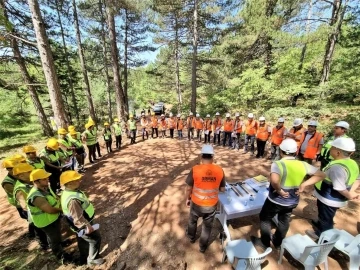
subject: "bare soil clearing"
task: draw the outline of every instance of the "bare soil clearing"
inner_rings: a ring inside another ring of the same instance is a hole
[[[106,259],[106,263],[92,269],[123,269],[122,265],[126,263],[126,269],[232,269],[228,263],[221,263],[222,249],[219,238],[221,226],[217,220],[214,222],[210,246],[204,255],[199,252],[198,242],[191,244],[185,235],[185,231],[189,210],[185,205],[184,195],[185,179],[191,167],[199,163],[199,155],[202,144],[185,140],[169,139],[154,139],[143,142],[138,138],[138,143],[134,145],[125,144],[121,150],[105,156],[87,170],[82,183],[82,189],[86,191],[95,206],[102,237],[102,256]],[[3,190],[1,190],[0,230],[0,269],[62,269],[90,269],[86,266],[78,267],[72,265],[62,266],[58,264],[51,254],[38,251],[36,241],[29,241],[25,235],[27,228],[26,222],[18,217],[17,211],[7,203]],[[271,163],[263,159],[256,159],[247,154],[221,147],[215,147],[216,163],[223,167],[228,181],[233,182],[261,174],[268,175]],[[304,234],[305,229],[312,229],[309,220],[317,217],[316,201],[310,192],[302,196],[299,206],[294,211],[288,236],[298,233]],[[348,207],[338,211],[335,220],[335,227],[344,229],[355,235],[360,232],[359,204],[351,201]],[[259,235],[259,220],[257,215],[230,221],[229,227],[233,239],[250,239],[250,235]],[[287,255],[281,265],[277,265],[278,251],[273,251],[262,266],[266,269],[297,269],[302,267]],[[347,269],[347,259],[337,253],[331,253],[329,260],[329,269]],[[63,236],[70,236],[73,242],[68,251],[76,251],[75,237],[69,232]],[[198,235],[201,230],[201,222],[199,222]],[[4,177],[4,170],[0,176]]]

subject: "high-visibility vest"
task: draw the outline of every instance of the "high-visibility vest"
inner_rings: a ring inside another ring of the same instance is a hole
[[[234,124],[232,120],[227,120],[227,118],[224,122],[224,131],[227,132],[232,132],[234,129]]]
[[[195,117],[194,123],[195,123],[194,127],[195,125],[195,129],[199,130],[203,129],[203,120],[201,118],[197,119]]]
[[[195,126],[195,118],[193,117],[188,117],[187,120],[187,128],[194,128]]]
[[[171,129],[175,129],[175,119],[171,117],[171,118],[168,119],[168,128]]]
[[[128,125],[130,130],[136,130],[136,122],[133,118],[133,120],[128,120]]]
[[[65,139],[58,139],[58,143],[64,145],[66,147],[66,151],[65,151],[68,156],[71,156],[73,153],[73,151],[74,150],[68,149],[72,147],[70,140],[67,138]]]
[[[296,137],[300,137],[300,139],[296,138],[293,139],[295,140],[299,149],[300,146],[300,141],[302,134],[307,130],[303,127],[295,131],[295,130],[294,126],[293,128],[291,128],[289,132],[290,134],[294,134]]]
[[[26,162],[30,165],[34,167],[36,169],[45,169],[45,164],[43,160],[41,158],[37,157],[33,160],[27,159]]]
[[[115,136],[119,136],[122,135],[122,128],[120,124],[114,123],[113,125]]]
[[[86,139],[86,145],[91,146],[91,145],[95,145],[96,143],[96,132],[94,130],[90,131],[91,130],[87,130],[84,132]]]
[[[257,139],[261,140],[262,141],[267,141],[269,137],[269,128],[267,124],[262,125],[264,126],[259,125],[257,132],[257,136],[256,134]]]
[[[283,140],[284,138],[284,132],[285,128],[284,126],[278,129],[277,127],[275,127],[273,128],[271,141],[272,143],[273,144],[279,146]]]
[[[217,119],[217,117],[214,121],[215,130],[216,129],[220,129],[222,126],[222,122],[221,118]]]
[[[162,129],[166,129],[167,125],[167,123],[166,119],[160,119],[160,120],[159,124]]]
[[[330,154],[330,150],[332,146],[331,144],[335,139],[334,135],[328,138],[328,139],[323,146],[321,150],[321,155],[323,158],[325,160],[329,162],[332,160],[333,160],[333,158]],[[348,138],[348,136],[346,134],[341,137]]]
[[[74,146],[74,147],[78,149],[79,148],[83,148],[83,145],[81,141],[77,139],[76,140],[74,139],[73,138],[72,143]]]
[[[307,173],[306,167],[304,167],[308,165],[305,162],[293,159],[283,159],[275,162],[278,166],[280,170],[280,186],[285,192],[289,192],[289,198],[284,198],[277,193],[274,188],[270,184],[269,191],[269,199],[276,202],[280,204],[289,205],[293,205],[298,204],[299,200],[299,196],[295,193],[303,181]]]
[[[33,205],[33,202],[36,197],[41,197],[45,198],[52,207],[60,207],[60,203],[56,196],[50,188],[48,192],[43,192],[45,191],[40,190],[36,187],[33,187],[30,191],[27,198],[27,203],[33,222],[36,227],[41,228],[45,227],[51,224],[57,220],[60,214],[61,213],[51,214],[44,212],[39,208]]]
[[[242,131],[242,126],[243,124],[241,120],[240,119],[238,120],[235,119],[234,126],[234,131],[237,133],[241,133]]]
[[[107,129],[105,129],[104,135],[104,139],[107,141],[111,139],[111,130]]]
[[[76,190],[68,190],[66,189],[62,192],[61,197],[61,205],[63,213],[70,222],[72,229],[78,230],[81,229],[76,227],[73,222],[73,218],[70,213],[68,206],[70,202],[70,201],[74,199],[79,201],[83,210],[83,215],[88,222],[89,220],[89,222],[94,218],[95,214],[95,210],[93,205],[82,191]]]
[[[73,141],[75,139],[73,138],[72,137],[70,134],[71,133],[69,133],[66,135],[70,141]],[[80,132],[76,132],[77,134],[76,140],[77,138],[77,140],[81,140],[81,133]]]
[[[325,172],[333,166],[335,165],[339,165],[344,168],[347,173],[347,179],[344,178],[347,190],[350,190],[352,186],[357,179],[359,175],[359,167],[355,160],[348,158],[344,159],[331,161],[323,170]],[[349,200],[338,191],[333,189],[332,181],[327,176],[324,180],[319,182],[315,184],[315,188],[317,192],[323,197],[330,200],[335,201],[341,202],[345,202]]]
[[[315,158],[317,151],[319,147],[319,144],[322,138],[323,138],[323,134],[319,132],[315,132],[309,140],[304,154],[304,158],[313,159]],[[308,132],[306,132],[308,131],[304,132],[300,141],[300,144],[298,152],[300,152],[301,146],[305,139]]]
[[[245,122],[245,131],[246,135],[250,135],[251,136],[255,135],[258,127],[257,122],[254,120],[251,121],[247,120]]]
[[[158,128],[158,118],[154,116],[151,118],[151,122],[152,128]]]
[[[52,165],[60,166],[60,158],[59,151],[54,151],[51,153],[44,148],[40,153],[40,157],[44,157],[48,159]]]
[[[29,193],[33,186],[33,185],[26,184],[22,182],[21,183],[18,179],[18,181],[16,181],[16,183],[14,187],[13,196],[14,198],[17,202],[18,205],[19,203],[16,198],[16,195],[18,191],[22,191],[26,196],[25,199],[26,199]]]
[[[9,175],[6,175],[1,184],[3,188],[5,184],[9,184],[13,186],[15,186],[17,179]],[[6,192],[8,202],[12,205],[17,207],[18,205],[15,198],[14,197],[13,193],[8,193],[4,188],[5,192]]]
[[[204,126],[205,130],[211,131],[212,129],[212,120],[208,119],[210,120],[205,120],[205,128]]]
[[[178,119],[176,123],[176,129],[178,130],[182,130],[184,127],[184,120],[180,119]]]
[[[218,203],[218,196],[220,184],[224,176],[224,172],[220,166],[213,164],[200,164],[202,165],[197,165],[193,167],[193,174],[194,184],[191,197],[192,202],[199,206],[205,206],[203,207],[214,206]]]

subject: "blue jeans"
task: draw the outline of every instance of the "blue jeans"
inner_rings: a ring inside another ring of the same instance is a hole
[[[181,139],[183,138],[182,130],[178,130],[178,138]]]
[[[323,203],[319,200],[317,200],[318,214],[318,219],[317,230],[315,230],[315,233],[319,236],[320,236],[322,232],[327,231],[325,230],[333,229],[333,219],[335,215],[338,208],[329,206]]]
[[[254,149],[255,135],[250,135],[246,134],[245,136],[245,140],[244,151],[247,152],[248,152],[248,145],[249,141],[251,145],[251,152],[254,153],[255,147]]]

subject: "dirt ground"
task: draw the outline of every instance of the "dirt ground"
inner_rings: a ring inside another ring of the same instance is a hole
[[[232,269],[228,263],[221,263],[222,255],[222,248],[219,238],[221,224],[215,219],[211,237],[211,244],[204,254],[199,252],[198,241],[192,245],[185,236],[185,230],[188,219],[189,210],[185,205],[184,195],[185,179],[191,167],[199,163],[199,155],[202,143],[192,141],[172,139],[154,139],[143,142],[138,136],[136,145],[129,145],[126,138],[122,149],[106,155],[86,171],[81,188],[86,191],[96,208],[96,220],[99,224],[102,237],[102,256],[106,259],[106,263],[92,269],[124,269],[123,264],[127,264],[125,269]],[[78,267],[74,265],[60,266],[49,252],[39,252],[37,242],[26,237],[27,225],[25,221],[19,218],[17,211],[7,203],[3,189],[0,193],[0,227],[0,269],[91,269],[85,266]],[[215,162],[223,167],[228,181],[234,182],[261,174],[268,175],[270,162],[264,159],[256,159],[248,154],[216,146],[215,151]],[[305,229],[312,229],[309,220],[318,216],[315,201],[309,190],[308,194],[302,195],[300,203],[293,213],[288,236],[298,233],[304,234]],[[348,207],[337,212],[334,227],[344,229],[354,235],[360,233],[359,203],[350,202]],[[229,228],[233,239],[250,239],[251,234],[259,236],[259,220],[257,215],[230,221]],[[279,252],[273,251],[262,265],[263,269],[301,269],[301,265],[293,260],[290,255],[286,253],[282,265],[277,264]],[[329,269],[347,269],[348,259],[333,251],[329,258]],[[73,243],[66,251],[77,253],[75,239],[71,232],[64,232],[64,238],[69,237]],[[200,232],[201,221],[199,222],[198,236]],[[0,177],[4,177],[4,170]]]

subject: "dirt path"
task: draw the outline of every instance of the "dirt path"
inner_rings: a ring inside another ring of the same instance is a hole
[[[120,150],[104,157],[86,171],[82,186],[94,203],[97,215],[96,220],[100,223],[102,239],[102,255],[106,260],[106,264],[94,269],[120,269],[120,264],[125,262],[128,269],[231,269],[228,263],[221,264],[222,248],[218,237],[221,227],[218,221],[214,222],[210,246],[205,254],[199,253],[198,242],[191,245],[185,235],[185,229],[188,219],[188,211],[184,199],[185,178],[191,167],[199,163],[200,143],[167,139],[155,139],[131,145],[126,145]],[[49,253],[38,252],[36,241],[30,242],[24,235],[26,231],[26,223],[18,217],[16,210],[7,204],[3,191],[1,191],[0,230],[0,269],[40,269],[45,265],[50,269],[75,269],[73,265],[59,266]],[[260,174],[267,175],[270,167],[270,162],[255,159],[240,152],[216,146],[216,163],[223,166],[228,181],[236,181]],[[298,207],[294,211],[288,236],[297,233],[303,234],[305,229],[311,228],[307,219],[317,217],[315,199],[310,195],[304,195]],[[359,205],[351,202],[348,207],[339,211],[335,219],[336,227],[344,229],[355,235],[360,231]],[[251,235],[259,235],[259,224],[258,215],[231,221],[229,226],[233,239],[245,238],[249,240]],[[299,269],[299,265],[284,258],[282,266],[277,265],[278,253],[274,250],[263,265],[266,269]],[[334,253],[329,260],[329,269],[346,269],[346,260]],[[68,248],[69,252],[76,250],[76,243]],[[77,269],[87,269],[87,267],[78,267]]]

